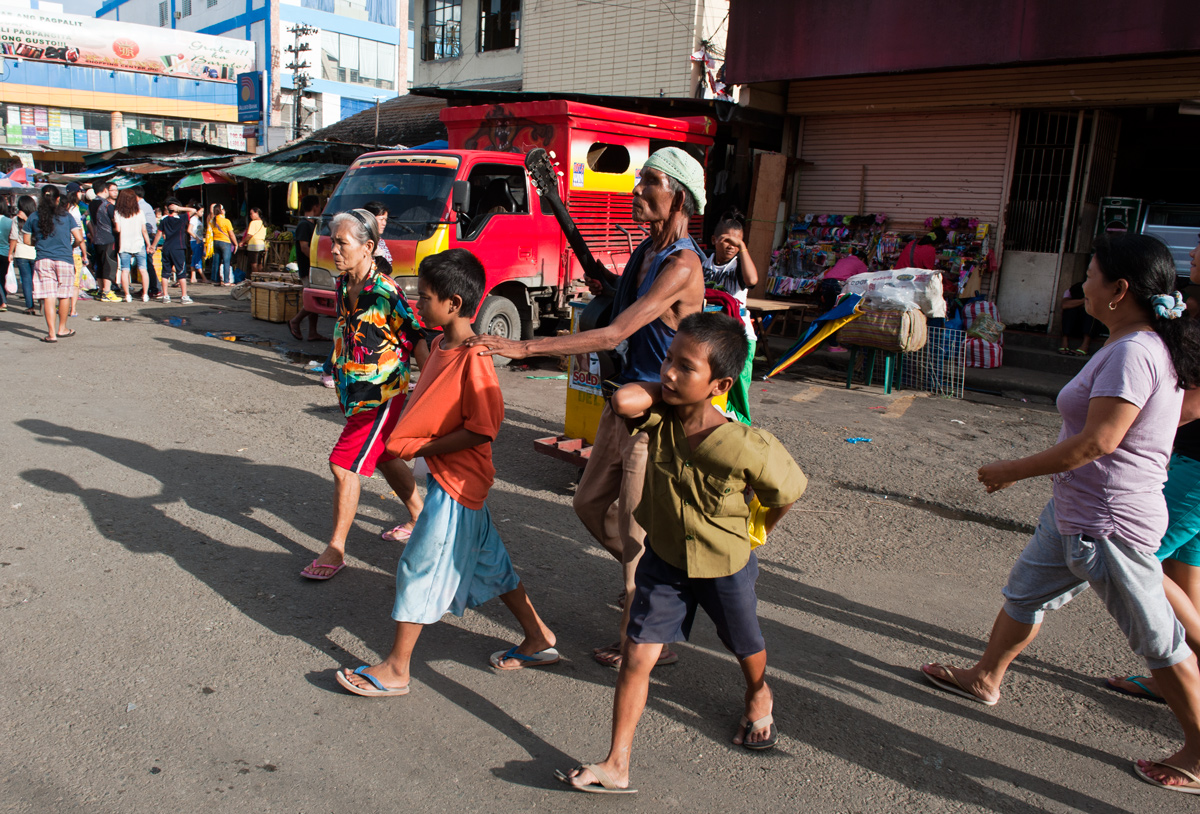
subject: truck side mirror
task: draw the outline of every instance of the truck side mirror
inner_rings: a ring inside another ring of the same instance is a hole
[[[470,183],[466,180],[454,180],[452,186],[452,208],[457,212],[461,213],[467,211],[470,206]]]

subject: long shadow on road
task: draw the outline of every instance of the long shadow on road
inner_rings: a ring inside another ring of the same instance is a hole
[[[397,547],[375,546],[370,560],[385,573],[351,568],[327,585],[307,584],[295,574],[310,551],[262,518],[271,513],[294,528],[327,527],[329,481],[292,467],[257,464],[240,457],[178,449],[158,450],[146,444],[28,418],[17,424],[49,444],[91,452],[159,482],[159,494],[133,498],[84,485],[67,475],[45,469],[25,470],[23,479],[50,492],[78,497],[103,535],[134,553],[163,553],[252,620],[278,635],[296,638],[339,659],[342,652],[331,636],[335,626],[381,650],[391,641],[393,625],[386,612],[391,603]],[[763,625],[774,663],[784,670],[771,676],[788,736],[918,791],[955,801],[1032,814],[1040,808],[984,785],[987,778],[1000,779],[1053,800],[1099,812],[1115,812],[1119,809],[1053,782],[943,744],[801,684],[793,676],[830,687],[857,684],[916,703],[928,702],[913,682],[898,678],[896,668],[833,641],[766,620]],[[594,636],[597,644],[611,637],[616,615],[596,599],[601,579],[617,580],[617,565],[591,555],[584,530],[549,544],[535,531],[545,513],[570,510],[530,496],[504,492],[495,501],[519,526],[503,529],[519,569],[533,577],[530,590],[540,610],[564,641]],[[422,662],[432,654],[484,671],[486,654],[504,644],[494,637],[439,625],[428,631],[414,666],[414,678],[525,749],[532,759],[493,768],[493,775],[517,784],[555,788],[549,769],[572,765],[569,757],[492,701]],[[650,704],[657,712],[725,744],[736,721],[740,679],[735,663],[712,652],[688,647],[685,665],[657,671]],[[768,576],[762,583],[762,598],[846,623],[870,617],[883,634],[898,637],[922,623],[862,607],[839,607],[834,597],[784,577]],[[278,547],[274,550],[239,546],[221,540],[220,524],[229,523]],[[584,659],[572,678],[607,687],[615,674]],[[201,515],[191,525],[168,515],[166,508],[181,501]],[[489,603],[478,610],[500,625],[513,626],[501,603]],[[939,755],[956,769],[953,780],[930,766],[929,755]],[[609,714],[607,705],[565,713],[588,719]],[[1069,749],[1061,740],[1008,726],[1015,733]],[[932,640],[953,641],[957,634],[925,625]],[[512,428],[518,444],[542,430]],[[1111,763],[1111,756],[1088,752],[1085,757]],[[787,761],[786,747],[767,760]],[[560,546],[554,558],[544,559],[550,545]],[[338,692],[327,674],[321,685]],[[545,475],[545,486],[552,486],[556,476]],[[638,743],[643,754],[655,745]]]

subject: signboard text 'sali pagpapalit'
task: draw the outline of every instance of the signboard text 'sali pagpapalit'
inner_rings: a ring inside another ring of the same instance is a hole
[[[0,9],[0,52],[4,56],[78,66],[127,71],[219,82],[235,82],[237,75],[255,69],[255,43],[169,29],[125,24],[114,21],[61,13]]]

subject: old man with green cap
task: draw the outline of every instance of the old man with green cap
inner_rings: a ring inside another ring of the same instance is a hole
[[[690,217],[703,212],[706,199],[703,168],[697,160],[679,147],[668,147],[655,151],[645,162],[633,191],[632,218],[648,228],[650,236],[636,248],[620,277],[612,281],[617,289],[609,325],[571,335],[518,341],[490,336],[475,337],[468,342],[486,345],[491,353],[516,359],[546,355],[571,355],[614,350],[623,345],[623,365],[613,381],[618,385],[637,381],[658,382],[661,365],[680,321],[704,307],[704,284],[701,249],[687,231]],[[646,437],[642,434],[631,436],[623,421],[606,405],[600,420],[591,454],[574,497],[574,509],[590,533],[623,565],[622,617],[618,642],[594,650],[598,662],[619,668],[634,585],[634,572],[644,550],[645,532],[632,516],[641,496],[647,461]],[[665,647],[658,663],[671,663],[679,657]]]

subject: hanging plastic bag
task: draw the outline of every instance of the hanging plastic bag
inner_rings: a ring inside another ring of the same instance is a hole
[[[95,279],[89,268],[86,265],[81,267],[79,275],[79,288],[85,291],[91,291],[98,287]]]
[[[5,292],[10,295],[16,294],[17,290],[17,281],[12,264],[10,264],[5,277],[4,286]]]

